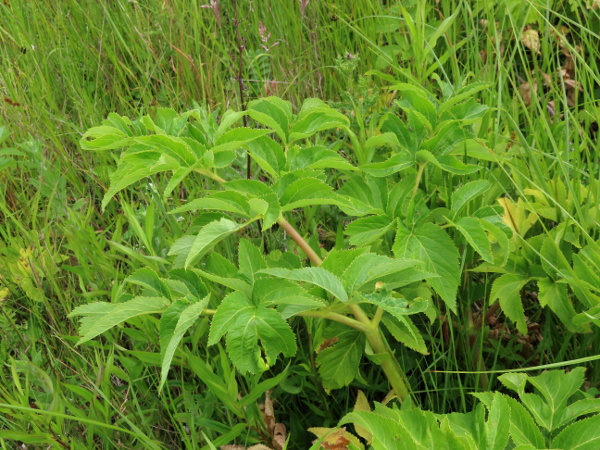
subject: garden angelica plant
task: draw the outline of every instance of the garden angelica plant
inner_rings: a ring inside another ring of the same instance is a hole
[[[137,270],[124,281],[141,287],[138,295],[121,295],[109,302],[92,303],[76,308],[70,316],[81,316],[81,344],[137,316],[158,315],[162,366],[160,389],[167,379],[169,368],[184,334],[202,317],[212,317],[207,345],[224,341],[229,357],[240,373],[263,373],[279,359],[295,355],[298,338],[288,323],[295,318],[304,318],[310,330],[321,336],[316,359],[323,386],[328,390],[344,387],[360,376],[359,364],[364,354],[382,369],[399,399],[407,399],[412,391],[387,339],[393,339],[419,352],[427,353],[425,342],[411,316],[424,313],[432,320],[441,313],[458,312],[457,293],[461,272],[459,248],[466,245],[491,265],[505,262],[511,232],[500,221],[499,207],[491,207],[485,195],[492,185],[486,180],[465,178],[483,168],[477,161],[493,159],[484,144],[476,138],[471,125],[487,112],[473,97],[487,85],[478,82],[455,90],[442,83],[444,97],[440,102],[422,88],[403,83],[392,87],[402,92],[402,119],[395,113],[382,114],[375,134],[360,139],[352,132],[347,117],[318,99],[307,99],[296,115],[290,103],[275,96],[252,101],[247,111],[227,111],[219,118],[200,107],[181,114],[169,109],[159,109],[154,117],[145,116],[136,121],[111,113],[102,125],[86,131],[81,142],[82,148],[98,151],[123,149],[102,204],[103,209],[116,194],[133,184],[162,172],[172,174],[162,194],[165,203],[187,177],[201,175],[209,187],[201,196],[176,204],[168,214],[199,216],[200,223],[170,245],[170,268],[159,272],[148,267]],[[298,230],[311,228],[294,211],[310,211],[320,205],[331,205],[342,212],[334,225],[348,236],[329,252],[320,247],[317,239]],[[253,243],[248,231],[259,227],[263,241],[282,228],[298,248],[286,253]],[[238,256],[228,259],[211,250],[224,239],[236,242]],[[249,154],[255,177],[248,180],[233,168]],[[444,176],[455,180],[455,191],[440,198]],[[259,125],[254,128],[235,126],[245,114]],[[345,157],[336,149],[346,144]]]

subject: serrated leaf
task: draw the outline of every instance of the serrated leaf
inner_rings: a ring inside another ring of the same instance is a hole
[[[256,163],[266,172],[275,178],[277,178],[286,165],[286,157],[283,148],[269,137],[265,136],[260,138],[259,138],[245,144],[245,146]]]
[[[105,315],[98,318],[76,344],[80,345],[92,339],[127,320],[141,315],[158,313],[162,312],[169,303],[169,300],[163,297],[136,297],[124,303],[120,303]],[[81,311],[77,308],[69,314],[69,318],[76,315],[81,315]]]
[[[427,223],[411,231],[400,225],[397,234],[393,249],[394,254],[399,258],[423,261],[425,270],[439,276],[439,278],[430,278],[429,283],[452,310],[456,312],[456,295],[459,283],[460,273],[458,250],[446,232],[434,224]]]
[[[341,281],[332,273],[321,267],[309,267],[300,269],[291,269],[275,268],[262,270],[258,273],[263,273],[280,278],[302,282],[306,282],[322,288],[340,300],[344,302],[348,301],[348,296]]]
[[[371,292],[375,290],[375,283],[379,280],[383,281],[386,287],[390,289],[394,289],[435,275],[421,271],[422,262],[416,260],[402,259],[396,259],[381,255],[370,253],[366,253],[355,258],[344,272],[342,278],[346,291],[351,294],[363,288]]]
[[[577,314],[568,295],[567,289],[567,285],[563,283],[559,283],[549,278],[545,278],[537,281],[539,290],[538,297],[541,306],[548,306],[559,318],[569,331],[576,333],[583,332],[590,330],[585,325],[581,326],[574,325],[573,320]]]
[[[197,274],[191,271],[187,271],[182,269],[174,269],[169,272],[169,280],[177,281],[185,285],[189,293],[199,299],[204,297],[208,295],[208,291],[206,287],[200,278]]]
[[[131,143],[131,136],[119,129],[112,126],[103,125],[91,128],[84,133],[80,141],[80,146],[85,150],[110,150],[125,147]]]
[[[423,312],[430,306],[430,302],[419,298],[411,301],[401,298],[394,297],[390,291],[382,291],[368,294],[363,294],[357,297],[358,299],[378,306],[398,319],[407,315],[411,315]]]
[[[337,339],[333,345],[321,350],[316,359],[319,373],[323,380],[323,386],[328,390],[341,388],[351,383],[359,375],[359,363],[364,351],[365,343],[365,334],[359,331],[335,322],[328,326],[325,333],[325,339]]]
[[[245,224],[240,225],[230,220],[222,218],[222,219],[210,223],[202,228],[197,235],[187,255],[185,262],[185,270],[194,263],[217,243],[238,230],[243,228]],[[169,254],[172,254],[172,248]]]
[[[240,127],[228,131],[218,138],[215,145],[211,150],[216,154],[222,152],[227,152],[236,150],[244,145],[269,133],[269,130],[254,129],[250,128]]]
[[[286,356],[293,356],[296,351],[295,336],[281,315],[276,311],[260,305],[254,305],[248,297],[239,292],[235,292],[226,296],[214,315],[210,330],[208,344],[213,346],[223,335],[227,334],[226,341],[228,352],[232,361],[241,373],[249,372],[254,373],[262,372],[274,363],[278,354],[282,353]],[[260,340],[264,353],[264,357],[258,344]]]
[[[377,215],[360,218],[350,223],[346,228],[346,232],[350,237],[350,244],[356,246],[363,246],[371,243],[391,230],[395,223],[395,221],[384,215]]]
[[[521,296],[520,292],[524,285],[531,281],[528,276],[520,274],[509,273],[501,276],[493,282],[490,298],[490,304],[498,299],[500,300],[500,305],[507,317],[516,323],[518,331],[526,335],[527,327],[523,306],[521,300]]]
[[[327,306],[324,301],[313,296],[295,283],[282,279],[261,278],[256,280],[253,288],[252,299],[255,304],[262,304],[266,306],[277,306],[277,309],[285,320],[288,318],[303,311],[318,309],[323,308]]]
[[[289,172],[306,169],[325,169],[329,168],[343,170],[357,170],[355,166],[350,162],[342,157],[338,153],[323,146],[300,147],[295,146],[287,151],[287,165]]]
[[[496,392],[489,408],[488,419],[484,425],[487,446],[486,449],[493,450],[503,450],[505,449],[509,439],[510,415],[510,408],[505,396]]]
[[[473,247],[485,261],[492,263],[494,262],[491,246],[488,239],[481,219],[470,217],[464,217],[455,223],[456,227],[465,238],[469,244]]]
[[[453,192],[451,198],[451,209],[456,214],[471,200],[484,193],[491,187],[491,183],[486,180],[475,180],[465,184]]]
[[[397,341],[418,352],[426,355],[429,354],[426,345],[420,332],[409,317],[400,316],[395,318],[391,316],[384,316],[382,322],[388,330]]]
[[[343,275],[345,271],[356,258],[369,250],[365,248],[349,249],[339,249],[333,248],[324,260],[320,267],[321,267],[329,271],[341,279],[343,279]]]
[[[558,371],[551,371],[545,372],[535,377],[531,377],[527,380],[541,393],[545,400],[547,405],[544,412],[547,418],[549,432],[557,429],[561,424],[561,418],[563,417],[568,399],[579,390],[584,381],[584,375],[585,369],[580,366],[568,372]]]
[[[282,211],[289,211],[300,207],[316,205],[326,205],[324,204],[335,205],[343,202],[340,198],[332,189],[329,185],[315,178],[301,178],[291,183],[285,190],[280,199],[280,203],[282,207]]]
[[[594,415],[594,416],[578,421],[561,431],[556,438],[552,440],[552,447],[557,448],[573,450],[595,450],[600,448],[600,415]]]
[[[151,175],[161,172],[171,170],[176,170],[180,167],[177,161],[165,155],[158,156],[153,154],[147,155],[143,154],[135,158],[130,158],[125,162],[122,161],[119,166],[111,176],[111,182],[110,187],[104,196],[102,202],[102,209],[104,210],[110,200],[115,194],[136,182]]]
[[[290,120],[292,116],[291,110],[292,108],[290,103],[276,97],[268,97],[250,102],[248,106],[248,115],[258,122],[272,129],[279,137],[283,141],[284,145],[287,144],[289,125]]]
[[[167,286],[162,279],[161,280],[155,272],[149,268],[143,268],[137,270],[131,275],[125,279],[125,281],[134,284],[144,287],[151,290],[153,294],[171,299],[171,294]]]
[[[243,275],[252,283],[254,283],[254,273],[266,268],[266,263],[260,250],[246,239],[240,239],[238,250],[239,273]]]
[[[312,136],[317,132],[333,128],[343,127],[349,124],[348,118],[336,110],[327,106],[322,106],[314,108],[304,108],[311,99],[307,99],[304,104],[303,108],[296,121],[291,127],[289,135],[289,143]]]
[[[171,311],[170,307],[165,313],[169,313],[166,319],[163,314],[160,324],[160,340],[162,361],[161,364],[161,377],[158,390],[160,392],[165,383],[172,360],[176,349],[186,332],[195,322],[207,305],[210,297],[209,295],[197,302],[191,304],[185,303],[185,308],[180,308],[179,305]],[[177,317],[175,326],[173,328],[173,323]],[[165,319],[164,326],[163,325],[163,319]]]
[[[536,449],[543,448],[545,447],[545,441],[543,436],[538,427],[535,423],[532,417],[522,405],[513,398],[506,396],[506,400],[510,407],[510,424],[509,433],[511,438],[516,446],[524,446],[529,445]]]
[[[230,212],[242,215],[246,217],[250,217],[250,210],[248,200],[241,194],[231,191],[221,191],[202,198],[195,199],[187,202],[183,205],[168,212],[171,214],[178,214],[183,212],[201,210],[213,210]]]
[[[140,144],[154,151],[157,151],[162,154],[165,154],[178,161],[182,166],[189,167],[193,166],[197,161],[197,157],[185,139],[179,138],[172,136],[162,135],[141,136],[137,137],[133,140],[136,144]]]
[[[393,174],[415,165],[415,159],[411,154],[405,151],[394,155],[387,160],[382,162],[368,164],[360,166],[361,170],[371,176],[376,177],[387,177]]]
[[[212,319],[208,340],[208,345],[215,345],[237,322],[238,318],[242,316],[246,310],[250,310],[254,307],[249,298],[243,292],[232,292],[223,299]]]
[[[441,169],[447,172],[451,173],[455,175],[466,175],[474,173],[480,170],[483,167],[474,165],[468,164],[463,163],[453,156],[449,155],[442,155],[437,157],[438,165]]]

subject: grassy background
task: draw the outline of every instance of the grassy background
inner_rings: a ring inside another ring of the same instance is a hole
[[[501,193],[521,198],[525,189],[536,188],[548,194],[561,220],[571,220],[579,226],[582,245],[599,239],[597,212],[599,200],[598,128],[600,89],[600,10],[597,2],[460,1],[454,0],[400,2],[370,0],[326,2],[239,1],[237,14],[232,1],[215,2],[213,9],[196,2],[168,0],[26,1],[9,0],[0,4],[0,123],[10,133],[0,150],[0,251],[0,434],[3,449],[19,439],[66,448],[167,447],[207,445],[202,432],[215,443],[241,420],[257,421],[256,410],[238,418],[222,407],[221,401],[201,386],[202,360],[208,360],[217,376],[231,384],[236,378],[223,352],[191,345],[189,351],[196,364],[174,370],[166,395],[156,397],[157,370],[155,329],[146,324],[147,330],[122,329],[77,348],[75,323],[65,316],[77,305],[113,295],[126,275],[143,264],[159,268],[161,253],[181,231],[179,223],[164,217],[158,189],[139,185],[128,192],[133,208],[113,201],[103,214],[99,207],[116,155],[81,151],[77,143],[83,132],[113,111],[134,118],[163,106],[185,111],[195,102],[215,108],[240,107],[239,73],[245,81],[244,101],[264,95],[280,95],[297,105],[306,97],[322,97],[359,118],[388,105],[393,95],[380,89],[382,79],[363,75],[373,68],[400,81],[411,81],[437,89],[432,73],[455,85],[471,78],[491,83],[480,99],[492,108],[478,131],[492,149],[509,153],[514,157],[492,174]],[[532,307],[530,321],[542,325],[529,339],[515,334],[467,353],[471,313],[464,314],[449,340],[439,322],[429,326],[431,355],[425,357],[399,348],[425,406],[439,412],[469,410],[471,390],[496,386],[492,377],[435,373],[431,370],[473,370],[482,358],[490,370],[556,362],[600,353],[598,332],[578,336],[564,332],[546,311]],[[307,344],[292,366],[301,389],[298,395],[280,392],[277,419],[289,425],[296,448],[307,448],[307,426],[332,426],[353,403],[356,389],[325,395],[302,366],[311,353]],[[490,288],[488,282],[466,280],[459,293],[470,311]],[[365,374],[372,386],[364,388],[372,399],[385,391],[375,372]],[[451,25],[426,53],[428,39],[446,18]],[[250,391],[255,380],[239,379],[233,393]],[[595,384],[600,367],[590,363],[587,377]],[[203,322],[189,341],[196,344],[207,330]]]

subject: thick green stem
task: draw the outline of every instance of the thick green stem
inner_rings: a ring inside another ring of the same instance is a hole
[[[363,324],[368,325],[369,329],[365,333],[367,339],[374,353],[378,355],[385,355],[380,364],[391,386],[400,400],[403,401],[409,397],[410,393],[404,372],[391,350],[386,343],[381,333],[381,330],[378,325],[381,316],[377,311],[372,322],[367,315],[359,305],[348,305],[356,319]]]
[[[325,311],[306,311],[298,314],[299,316],[326,319],[332,320],[341,323],[365,333],[370,332],[370,327],[357,320],[353,319],[350,317],[341,314]]]

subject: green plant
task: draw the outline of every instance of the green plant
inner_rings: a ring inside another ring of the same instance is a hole
[[[449,235],[435,222],[444,217],[487,261],[494,261],[487,230],[498,240],[507,239],[494,223],[494,208],[473,217],[463,217],[460,209],[490,187],[486,182],[467,183],[446,200],[451,208],[429,209],[427,196],[420,189],[430,166],[437,177],[442,173],[465,176],[480,168],[460,162],[452,152],[472,151],[476,157],[482,148],[468,128],[486,109],[473,103],[472,96],[486,85],[474,84],[448,94],[439,105],[423,89],[405,85],[393,86],[403,92],[402,106],[407,114],[408,125],[389,113],[381,119],[382,134],[370,137],[362,146],[348,128],[348,118],[316,98],[306,100],[296,116],[290,103],[274,97],[254,101],[247,112],[227,111],[218,123],[216,117],[199,108],[180,115],[162,108],[153,119],[148,115],[135,122],[115,114],[85,133],[80,145],[89,150],[109,150],[125,147],[102,204],[103,208],[116,193],[147,176],[170,170],[173,174],[162,195],[166,201],[184,179],[194,172],[221,187],[171,210],[171,214],[216,209],[219,213],[201,214],[192,229],[196,232],[179,237],[170,248],[174,270],[159,274],[149,268],[138,270],[125,281],[142,286],[142,295],[118,294],[111,303],[93,303],[76,308],[70,316],[82,316],[81,344],[117,325],[141,315],[161,313],[159,329],[162,359],[161,388],[165,382],[173,356],[185,332],[202,316],[213,316],[208,342],[212,346],[225,336],[229,355],[240,373],[262,373],[274,364],[279,354],[290,357],[296,352],[296,339],[286,320],[296,316],[304,317],[311,333],[321,336],[321,348],[316,360],[325,389],[341,388],[359,376],[358,367],[364,352],[382,368],[400,400],[411,395],[405,376],[380,326],[384,325],[394,338],[420,352],[427,353],[423,339],[409,316],[425,311],[432,320],[441,306],[434,307],[430,285],[450,309],[456,311],[456,293],[460,273],[458,252]],[[354,248],[333,248],[322,261],[322,250],[311,245],[284,216],[302,207],[309,216],[314,205],[335,205],[350,216],[361,217],[345,227]],[[265,253],[250,241],[258,236],[267,245],[265,234],[276,224],[292,239],[313,265],[307,268],[300,257],[283,256],[279,250]],[[350,134],[358,165],[318,142],[319,132],[337,127]],[[227,236],[244,233],[237,248],[237,263],[208,252]],[[246,150],[259,170],[259,179],[243,179],[229,166],[240,158],[240,150]],[[245,114],[270,129],[231,128]],[[337,192],[326,182],[328,173],[344,183]],[[223,286],[211,296],[201,279]],[[375,153],[383,144],[392,148],[391,157]],[[391,176],[402,170],[409,174],[396,182]],[[389,244],[389,230],[396,230],[396,240]]]
[[[508,448],[531,449],[555,448],[595,450],[600,444],[600,401],[593,393],[581,390],[584,379],[584,368],[577,368],[569,372],[550,371],[534,377],[521,373],[508,373],[498,377],[506,389],[513,391],[516,398],[500,392],[486,392],[473,394],[482,402],[471,412],[466,414],[453,413],[440,415],[417,409],[390,407],[377,403],[374,410],[356,410],[342,419],[340,425],[353,424],[358,435],[365,439],[373,450],[400,448],[417,449],[439,449],[443,448],[500,450]],[[530,385],[536,392],[529,392]],[[321,448],[317,443],[313,448]]]

